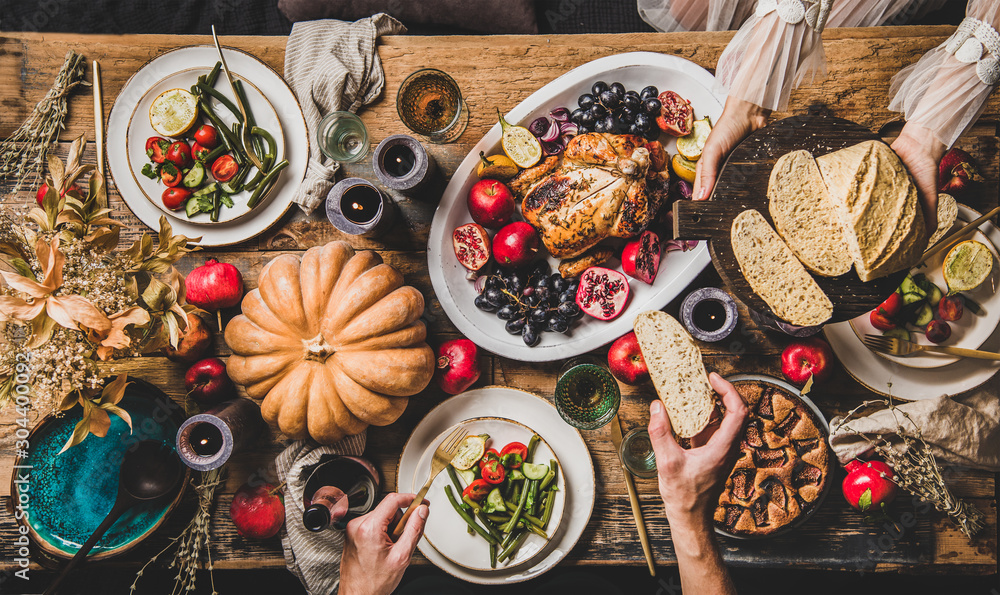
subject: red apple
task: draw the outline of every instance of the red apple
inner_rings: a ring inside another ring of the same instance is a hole
[[[803,339],[795,340],[786,347],[782,354],[782,371],[785,377],[792,383],[800,387],[805,385],[811,375],[817,383],[825,380],[832,374],[833,360],[832,349],[826,341],[817,337],[810,337]]]
[[[262,483],[255,486],[248,484],[241,486],[234,496],[230,508],[230,514],[233,522],[239,534],[245,538],[258,539],[267,539],[273,537],[280,531],[285,519],[285,511],[282,499],[275,487],[267,483]]]
[[[611,346],[608,353],[608,365],[613,376],[620,381],[629,385],[636,385],[648,381],[650,376],[635,333],[630,332],[615,341]]]
[[[474,221],[479,224],[489,228],[497,229],[502,227],[510,222],[515,209],[515,200],[510,190],[501,181],[490,179],[483,179],[476,183],[471,189],[467,198],[468,209]]]
[[[518,221],[505,225],[493,238],[493,255],[496,261],[503,266],[515,268],[528,264],[536,259],[541,243],[537,232],[529,223]]]
[[[166,356],[173,361],[191,363],[200,360],[210,346],[213,337],[200,317],[189,312],[187,316],[187,326],[181,332],[180,339],[176,349],[169,345],[164,348]]]
[[[478,348],[471,340],[464,338],[447,341],[440,346],[437,353],[437,380],[439,385],[444,392],[454,395],[463,392],[478,380],[481,372],[478,359]]]
[[[892,501],[898,493],[898,486],[892,481],[894,474],[893,469],[883,462],[876,460],[865,462],[855,459],[844,465],[847,473],[842,485],[843,494],[850,505],[861,512],[865,512],[871,509],[878,509]]]
[[[185,385],[189,395],[201,406],[205,408],[236,397],[235,387],[228,375],[226,369],[226,365],[221,359],[212,357],[201,360],[192,365],[185,374]]]

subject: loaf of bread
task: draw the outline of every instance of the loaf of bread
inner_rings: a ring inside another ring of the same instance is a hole
[[[949,194],[943,193],[938,193],[937,216],[937,229],[928,241],[927,247],[929,248],[938,242],[951,228],[957,219],[958,213],[958,205],[954,197]]]
[[[834,305],[780,237],[771,227],[761,213],[755,210],[745,210],[735,217],[731,229],[732,248],[742,273],[755,293],[764,300],[776,316],[794,325],[801,326],[812,326],[824,323],[832,316]]]
[[[918,261],[927,245],[927,235],[917,190],[907,171],[898,157],[885,143],[878,141],[867,141],[815,158],[828,190],[828,195],[840,220],[843,236],[861,281],[869,281],[910,267]]]
[[[785,154],[779,158],[771,172],[767,191],[769,211],[776,230],[801,263],[808,269],[823,276],[838,276],[850,271],[853,263],[850,253],[845,249],[839,220],[827,193],[827,188],[813,155],[803,149]]]
[[[673,431],[678,437],[689,438],[698,434],[708,425],[714,408],[714,392],[708,380],[699,349],[690,335],[676,319],[662,311],[645,311],[638,315],[634,323],[634,329],[654,386],[669,415]]]

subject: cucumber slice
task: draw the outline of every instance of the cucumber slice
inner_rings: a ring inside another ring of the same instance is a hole
[[[198,196],[209,195],[215,192],[218,188],[218,183],[213,182],[198,190],[192,196]]]
[[[524,463],[522,466],[522,471],[527,479],[536,480],[542,480],[548,472],[549,469],[547,465],[542,464]]]
[[[185,208],[185,213],[189,218],[201,212],[196,198],[192,197],[186,201]]]
[[[903,328],[896,328],[883,332],[883,335],[887,337],[892,337],[907,341],[911,341],[911,335],[909,331]]]
[[[206,173],[204,167],[201,162],[196,162],[189,170],[184,177],[182,181],[183,185],[188,188],[196,188],[204,182]]]
[[[520,469],[512,469],[507,472],[507,478],[511,481],[521,481],[525,479],[525,475],[521,471]]]
[[[904,306],[916,303],[922,301],[927,297],[923,293],[907,292],[902,294],[902,297]]]
[[[475,473],[472,469],[459,470],[455,469],[458,475],[467,486],[473,482],[476,478]]]
[[[934,319],[934,312],[930,305],[925,303],[917,311],[914,324],[921,327],[925,326]]]
[[[900,286],[900,290],[905,299],[906,294],[911,293],[917,294],[923,297],[925,293],[916,283],[912,277],[908,275],[903,281]]]
[[[937,307],[938,304],[943,296],[942,290],[931,281],[927,281],[928,285],[926,289],[927,299],[928,303],[933,307]]]
[[[484,506],[483,511],[488,514],[499,512],[505,512],[506,509],[501,491],[499,488],[494,488],[487,497],[486,502],[486,506]]]

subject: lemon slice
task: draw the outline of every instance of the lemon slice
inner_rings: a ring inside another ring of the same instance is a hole
[[[498,154],[487,157],[484,152],[480,151],[480,161],[476,168],[477,177],[495,179],[505,181],[511,178],[518,173],[519,169],[517,165],[507,156]]]
[[[497,109],[502,131],[502,148],[509,158],[518,166],[522,168],[530,168],[539,162],[542,156],[542,148],[537,138],[524,127],[508,124]]]
[[[709,117],[702,118],[704,119],[694,121],[692,132],[685,136],[678,138],[676,145],[679,154],[690,161],[697,161],[701,156],[708,136],[712,129]]]
[[[679,177],[683,180],[693,183],[695,179],[696,169],[696,163],[685,158],[679,154],[675,154],[671,161],[672,168],[677,175]]]
[[[950,291],[969,291],[974,289],[984,282],[990,275],[993,269],[994,261],[993,255],[989,248],[979,241],[969,240],[960,243],[953,247],[947,254],[944,260],[942,271]]]
[[[451,463],[457,470],[464,470],[473,467],[482,457],[485,452],[485,440],[484,436],[474,435],[466,438],[460,446]]]
[[[197,98],[188,91],[181,89],[171,89],[160,94],[150,106],[149,115],[150,124],[158,134],[169,137],[176,137],[186,132],[196,123],[198,115]]]

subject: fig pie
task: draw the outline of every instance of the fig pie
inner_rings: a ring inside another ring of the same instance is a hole
[[[799,397],[780,387],[762,381],[748,380],[733,383],[747,404],[749,412],[744,436],[739,446],[738,460],[727,480],[714,516],[717,528],[736,535],[759,536],[772,534],[806,515],[817,505],[830,479],[832,458],[825,428],[815,414]]]

